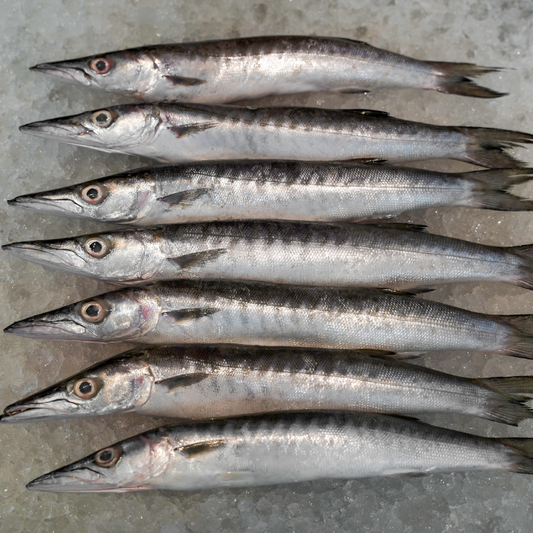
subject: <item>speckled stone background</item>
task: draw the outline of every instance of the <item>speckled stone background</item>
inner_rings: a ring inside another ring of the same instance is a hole
[[[533,34],[533,5],[530,0],[411,0],[266,0],[262,3],[227,0],[210,1],[132,0],[0,0],[0,82],[1,242],[84,234],[100,226],[34,215],[8,207],[3,200],[25,193],[75,183],[146,164],[138,159],[100,153],[27,136],[17,131],[20,124],[119,103],[125,100],[54,81],[27,70],[34,64],[140,45],[267,34],[310,34],[349,37],[422,59],[471,62],[511,68],[484,78],[486,85],[512,94],[500,100],[486,101],[419,91],[381,91],[367,96],[305,95],[289,98],[264,99],[264,103],[384,109],[402,118],[439,123],[501,127],[533,132],[531,41]],[[27,481],[111,443],[157,425],[159,421],[132,415],[87,420],[0,426],[0,532],[104,533],[109,532],[335,532],[528,532],[532,530],[533,477],[504,473],[451,474],[407,479],[388,478],[338,482],[329,481],[244,490],[225,490],[183,494],[166,492],[95,495],[48,494],[25,491]],[[1,340],[0,404],[4,406],[126,348],[122,346],[101,347],[62,342],[41,342],[4,335]],[[1,325],[104,291],[105,285],[49,271],[2,253]],[[533,214],[483,212],[464,209],[439,209],[403,218],[428,224],[431,231],[489,244],[515,245],[533,242]],[[524,289],[486,284],[470,284],[443,288],[430,297],[474,310],[495,313],[528,313],[533,307],[533,295]],[[467,354],[426,358],[419,363],[465,376],[533,374],[533,363],[513,358]],[[442,416],[427,418],[431,422],[490,436],[533,436],[533,422],[516,429],[464,417]],[[468,166],[443,162],[431,164],[433,168],[461,170]],[[533,155],[521,150],[518,155],[533,164]],[[525,185],[520,192],[533,198],[533,187]]]

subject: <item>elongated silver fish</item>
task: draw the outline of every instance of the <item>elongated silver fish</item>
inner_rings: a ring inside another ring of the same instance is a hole
[[[359,224],[322,224],[266,222],[215,222],[200,224],[171,226],[149,229],[99,233],[59,240],[33,241],[3,245],[2,249],[14,255],[45,266],[103,281],[131,284],[162,280],[185,279],[212,279],[324,286],[398,288],[429,286],[449,282],[478,281],[502,281],[533,289],[533,245],[501,248],[483,245],[422,232],[420,226],[398,225],[401,229]]]
[[[513,425],[533,416],[532,411],[523,404],[533,395],[533,377],[470,379],[460,378],[418,366],[359,352],[346,351],[228,346],[180,346],[125,352],[7,407],[0,422],[9,423],[92,416],[123,412],[135,412],[146,415],[188,419],[203,419],[279,411],[310,410],[351,410],[410,415],[414,413],[453,413],[473,415]]]
[[[374,47],[363,42],[342,38],[294,36],[265,36],[258,37],[177,44],[147,46],[65,61],[37,65],[31,69],[71,82],[149,101],[223,103],[272,95],[319,91],[364,92],[379,88],[410,88],[431,89],[446,93],[485,98],[499,97],[504,94],[474,84],[470,78],[499,70],[466,63],[449,63],[421,61]]]
[[[27,489],[56,492],[122,492],[153,489],[196,490],[213,488],[255,486],[325,479],[348,479],[375,476],[415,475],[445,472],[479,470],[502,470],[520,473],[533,473],[533,439],[516,438],[508,439],[486,438],[435,427],[422,423],[378,414],[316,413],[268,415],[191,423],[157,429],[133,437],[101,450],[83,459],[38,478],[28,484]]]
[[[43,213],[69,217],[140,226],[221,220],[269,219],[331,222],[336,221],[353,221],[399,214],[403,211],[443,206],[458,206],[511,211],[533,211],[533,202],[509,194],[506,190],[509,186],[531,180],[532,169],[489,170],[454,174],[379,165],[344,163],[280,162],[237,162],[202,163],[141,169],[65,188],[17,197],[7,203]]]
[[[146,344],[195,344],[228,343],[253,345],[382,350],[399,353],[415,353],[444,350],[476,350],[533,358],[533,317],[529,315],[498,316],[481,314],[430,301],[373,290],[357,290],[217,282],[157,282],[145,287],[128,288],[108,293],[14,323],[3,331],[28,337],[99,342],[130,342]]]
[[[430,125],[393,118],[381,111],[313,108],[249,108],[195,104],[140,104],[115,106],[78,115],[31,123],[20,127],[21,131],[71,144],[89,147],[99,150],[142,156],[165,162],[189,162],[207,160],[265,159],[326,161],[364,159],[380,159],[395,162],[442,158],[456,159],[491,168],[514,168],[524,165],[503,150],[533,142],[533,135],[498,129]]]

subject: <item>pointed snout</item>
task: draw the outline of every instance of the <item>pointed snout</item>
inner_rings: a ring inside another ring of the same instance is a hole
[[[40,339],[77,340],[87,332],[86,328],[73,320],[69,319],[67,313],[50,312],[15,322],[4,329],[4,333],[14,334],[20,336]]]
[[[72,142],[80,136],[86,135],[88,131],[81,123],[76,115],[68,117],[62,117],[43,121],[39,121],[23,125],[19,127],[19,131],[41,137],[55,139],[64,142]]]
[[[70,190],[57,190],[18,196],[7,201],[9,206],[20,207],[42,213],[68,217],[76,217],[83,213],[82,207],[76,203]]]
[[[37,64],[29,69],[29,70],[42,73],[62,80],[66,82],[89,86],[93,83],[91,77],[86,73],[85,69],[87,65],[87,61],[77,60],[70,60],[66,61],[63,61]]]
[[[69,272],[83,267],[85,263],[81,257],[74,252],[74,246],[69,246],[67,238],[62,245],[53,241],[31,241],[7,244],[2,246],[2,250],[7,252],[17,257],[46,267],[58,269]]]

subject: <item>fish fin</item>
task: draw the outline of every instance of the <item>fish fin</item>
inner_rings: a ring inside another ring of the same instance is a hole
[[[418,422],[420,419],[418,418],[405,415],[395,414],[389,414],[386,416],[388,416],[399,419],[405,420]]]
[[[418,287],[420,288],[401,289],[385,288],[377,289],[382,292],[395,295],[413,297],[422,294],[432,292],[436,289],[432,288]]]
[[[533,474],[533,438],[499,438],[501,439],[494,439],[510,449],[510,455],[514,462],[506,468],[507,470],[518,473]]]
[[[481,98],[496,98],[507,95],[509,93],[503,93],[487,88],[479,86],[470,79],[474,77],[489,73],[501,71],[501,68],[493,67],[483,67],[468,63],[429,62],[425,62],[434,70],[435,77],[431,88],[444,93]]]
[[[255,473],[251,471],[230,471],[228,472],[222,472],[215,475],[217,476],[224,486],[234,486],[253,485],[255,481],[256,477]]]
[[[529,181],[533,178],[533,168],[520,168],[518,169],[500,169],[462,173],[461,177],[472,182],[477,185],[473,198],[469,202],[470,206],[486,209],[506,211],[533,211],[533,201],[511,194],[506,190],[514,185],[520,184]]]
[[[365,221],[358,221],[357,224],[362,224],[371,225],[385,229],[395,229],[407,231],[418,232],[422,232],[427,233],[427,226],[418,224],[402,223],[382,221],[378,219],[368,219]]]
[[[194,86],[204,84],[206,83],[206,80],[201,79],[197,78],[189,77],[175,76],[167,75],[163,77],[168,80],[173,86]]]
[[[185,124],[180,126],[174,126],[169,129],[172,131],[177,138],[181,138],[198,133],[199,133],[217,126],[217,123],[193,123],[189,124]]]
[[[192,444],[188,445],[180,446],[176,448],[181,454],[185,455],[188,459],[214,451],[226,445],[226,441],[220,439],[219,440],[205,441]]]
[[[183,205],[189,204],[209,192],[209,189],[203,188],[198,189],[194,189],[183,191],[176,193],[164,197],[160,197],[156,200],[166,203],[170,206]]]
[[[186,309],[182,309],[168,312],[164,312],[163,315],[176,322],[187,320],[191,320],[198,319],[204,317],[209,316],[219,311],[219,309],[215,308],[190,308]]]
[[[172,262],[176,264],[180,269],[184,269],[189,268],[195,266],[200,266],[210,261],[216,260],[217,258],[226,253],[227,253],[227,249],[215,249],[206,251],[188,254],[181,256],[173,258],[167,258],[167,260]]]
[[[367,89],[349,88],[343,88],[341,89],[336,89],[331,92],[333,92],[341,94],[367,94],[371,91]]]
[[[387,160],[383,159],[371,158],[358,158],[353,160],[350,160],[354,162],[354,163],[366,165],[383,165],[387,163]],[[338,164],[345,166],[346,162],[344,160],[343,162]]]
[[[379,110],[357,109],[342,109],[340,110],[349,113],[357,114],[365,116],[382,117],[387,117],[391,115],[387,112],[386,112]]]
[[[429,475],[429,473],[419,472],[404,472],[406,473],[388,474],[388,475],[392,477],[401,478],[416,478],[425,477]]]
[[[209,377],[209,375],[204,373],[196,373],[192,374],[177,376],[156,382],[157,385],[161,386],[166,388],[168,392],[178,388],[189,386],[200,382]]]
[[[521,275],[513,280],[512,281],[517,285],[526,289],[533,290],[533,245],[520,245],[522,246],[507,247],[503,248],[507,251],[525,260],[529,264],[522,265],[521,269]]]
[[[507,424],[513,426],[518,426],[521,421],[528,419],[533,418],[533,411],[522,402],[515,399],[494,399],[490,404],[487,410],[483,413],[483,417],[490,420]]]
[[[460,131],[468,137],[468,141],[465,154],[463,154],[462,160],[478,165],[490,168],[514,168],[523,167],[524,164],[509,154],[505,153],[504,149],[518,147],[524,144],[528,144],[533,142],[533,135],[520,132],[487,128],[465,127],[460,127],[455,129]]]
[[[521,246],[506,247],[505,250],[510,252],[518,256],[529,260],[533,260],[533,245],[519,245]]]

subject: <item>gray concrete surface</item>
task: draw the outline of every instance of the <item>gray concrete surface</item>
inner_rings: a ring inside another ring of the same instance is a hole
[[[146,44],[268,34],[315,34],[353,38],[422,59],[472,62],[513,68],[484,78],[488,86],[512,93],[504,99],[485,101],[412,90],[349,96],[317,95],[270,99],[263,103],[383,109],[403,118],[446,124],[482,125],[533,132],[531,43],[533,6],[530,1],[418,0],[274,0],[258,3],[237,1],[69,0],[0,0],[0,82],[1,242],[66,236],[89,232],[101,226],[34,215],[7,207],[5,200],[20,194],[79,182],[142,165],[144,161],[61,145],[18,133],[19,124],[114,104],[125,100],[53,81],[27,70],[33,64]],[[98,495],[45,494],[25,491],[25,484],[33,478],[124,437],[159,424],[156,420],[129,415],[89,420],[52,422],[0,427],[0,532],[104,533],[109,532],[334,532],[529,532],[532,524],[533,478],[505,473],[436,475],[418,479],[374,479],[343,482],[328,481],[257,489],[212,491],[186,494],[163,492]],[[122,346],[101,347],[62,342],[41,342],[4,335],[1,340],[0,403],[1,407],[126,348]],[[49,271],[2,253],[1,318],[3,328],[15,320],[101,292],[105,285]],[[533,239],[533,215],[474,211],[465,209],[439,209],[403,219],[427,223],[432,231],[484,243],[507,245],[530,243]],[[430,297],[478,311],[498,313],[526,313],[532,310],[533,293],[508,286],[471,284],[442,288]],[[425,358],[421,364],[466,376],[489,376],[533,373],[533,363],[504,357],[465,354]],[[533,436],[533,423],[514,428],[464,417],[439,416],[428,421],[488,436]],[[433,168],[460,170],[468,166],[443,162],[431,164]],[[518,155],[533,164],[533,154],[520,150]],[[522,186],[521,191],[532,197],[532,186]]]

